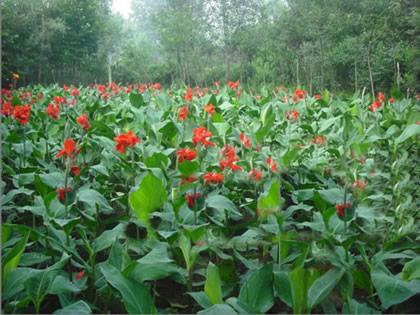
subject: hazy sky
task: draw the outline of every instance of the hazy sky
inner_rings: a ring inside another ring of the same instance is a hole
[[[131,11],[131,0],[113,0],[112,9],[115,13],[116,12],[120,13],[123,17],[128,18]]]

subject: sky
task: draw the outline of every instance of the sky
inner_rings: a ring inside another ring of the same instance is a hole
[[[124,18],[128,18],[131,11],[131,0],[113,0],[112,6],[112,10],[121,14]]]

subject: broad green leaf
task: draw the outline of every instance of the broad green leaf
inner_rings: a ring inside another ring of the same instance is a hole
[[[326,273],[319,278],[313,283],[308,292],[308,305],[311,310],[315,305],[316,305],[322,302],[330,294],[342,277],[345,271],[341,269],[331,269]]]
[[[130,205],[134,212],[140,220],[144,222],[148,222],[150,217],[151,213],[161,208],[167,199],[167,194],[165,186],[162,180],[157,177],[151,173],[145,176],[139,188],[135,191],[131,193],[129,199]]]
[[[80,189],[78,192],[78,197],[79,201],[86,203],[91,209],[95,209],[96,205],[98,205],[100,211],[107,210],[112,210],[107,200],[102,194],[95,190],[91,189]]]
[[[30,232],[28,231],[25,236],[20,239],[20,240],[13,248],[5,257],[3,263],[2,261],[3,267],[3,285],[5,284],[8,276],[12,270],[16,268],[19,264],[22,255],[25,249],[27,242],[29,238]]]
[[[152,314],[156,313],[156,309],[154,305],[153,299],[149,291],[145,285],[136,281],[127,278],[123,276],[121,272],[115,267],[105,262],[100,268],[100,269],[106,280],[108,282],[115,288],[118,290],[121,295],[126,309],[129,314]]]
[[[199,171],[199,163],[196,161],[188,161],[188,160],[178,164],[178,168],[182,175],[184,176],[188,176],[192,175],[198,171]]]
[[[279,180],[275,179],[277,180],[272,181],[270,185],[268,190],[263,193],[258,199],[257,208],[258,214],[263,217],[265,217],[273,213],[279,212],[281,208],[284,203],[284,199],[280,195],[280,185]]]
[[[394,276],[389,275],[380,269],[374,269],[371,274],[371,278],[374,286],[378,294],[384,309],[388,309],[389,307],[403,302],[416,294],[420,293],[420,280],[413,280],[409,282],[404,281]]]
[[[146,158],[145,161],[146,166],[150,168],[157,168],[166,169],[168,166],[170,162],[169,158],[164,154],[159,152],[155,152],[154,154]]]
[[[350,300],[350,301],[344,304],[343,309],[343,314],[380,314],[382,313],[370,307],[365,303],[360,303],[353,299]]]
[[[257,313],[264,313],[268,311],[274,304],[273,282],[273,265],[265,265],[265,266],[257,270],[252,271],[243,284],[240,290],[239,296],[239,300],[252,309]]]
[[[205,292],[208,296],[210,300],[213,304],[222,304],[223,300],[221,284],[218,267],[214,265],[211,261],[208,265],[207,271],[207,275],[205,283]]]
[[[237,313],[233,308],[226,304],[216,304],[207,309],[200,311],[196,314],[205,315],[222,315],[220,314],[227,315],[236,315]]]
[[[411,124],[406,127],[399,137],[395,139],[395,143],[399,144],[405,141],[411,137],[416,135],[420,134],[420,125],[416,124]]]
[[[280,299],[290,307],[293,307],[292,290],[289,275],[289,273],[285,271],[274,271],[273,275],[274,277],[274,286],[276,294]]]
[[[410,261],[405,264],[402,272],[404,281],[405,280],[408,281],[415,279],[420,279],[420,257],[418,257]]]
[[[131,94],[130,92],[129,98],[131,105],[137,108],[141,107],[146,105],[146,103],[145,103],[142,95],[136,92],[132,92]]]
[[[53,315],[54,314],[59,315],[74,314],[78,314],[82,315],[87,314],[91,314],[92,310],[91,309],[87,303],[81,300],[80,300],[65,307],[61,309],[54,311]]]

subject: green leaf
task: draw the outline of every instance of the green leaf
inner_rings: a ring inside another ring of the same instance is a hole
[[[268,311],[274,304],[273,282],[273,265],[265,265],[265,266],[257,270],[251,272],[249,276],[245,281],[240,290],[239,296],[239,300],[248,306],[256,312],[254,313],[264,313]]]
[[[146,103],[145,103],[142,95],[136,92],[132,92],[131,94],[130,92],[129,98],[131,105],[137,108],[141,107],[146,105]]]
[[[182,175],[187,177],[188,176],[192,175],[198,171],[199,169],[199,163],[196,161],[188,161],[188,160],[178,164],[178,168]]]
[[[52,173],[39,175],[40,178],[43,183],[50,187],[55,189],[60,187],[64,186],[64,173],[54,172]]]
[[[284,203],[284,199],[280,195],[280,183],[278,179],[272,181],[269,189],[262,194],[258,199],[257,208],[259,215],[264,217],[270,214],[278,212],[281,208]]]
[[[345,314],[380,314],[382,313],[370,307],[365,303],[362,304],[353,299],[350,300],[350,301],[344,304],[342,313]]]
[[[107,210],[112,210],[112,209],[105,197],[102,194],[95,190],[91,189],[80,189],[78,193],[78,197],[79,201],[86,203],[91,209],[96,210],[96,205],[98,205],[100,211]]]
[[[226,304],[216,304],[207,309],[201,311],[196,314],[207,315],[218,315],[222,314],[227,315],[236,315],[237,313],[233,308]]]
[[[274,277],[274,286],[276,293],[277,296],[285,303],[290,307],[293,307],[292,290],[288,272],[284,271],[274,271],[273,275]]]
[[[61,315],[70,314],[82,314],[80,315],[87,314],[91,314],[92,310],[91,309],[87,303],[81,300],[71,304],[61,309],[55,311],[53,314]]]
[[[401,134],[395,141],[396,144],[402,143],[403,142],[410,138],[411,137],[420,134],[420,125],[416,124],[410,124],[412,125],[408,125]]]
[[[113,229],[104,231],[101,235],[94,240],[92,247],[95,253],[96,253],[110,247],[112,244],[124,235],[124,231],[125,225],[121,223],[116,226]]]
[[[17,267],[20,261],[22,255],[25,249],[28,239],[29,239],[30,231],[28,231],[26,235],[22,238],[20,240],[13,248],[5,257],[3,263],[3,286],[6,282],[6,280],[11,271]]]
[[[331,269],[326,273],[319,278],[313,283],[308,292],[308,303],[310,310],[316,305],[322,302],[330,294],[342,277],[345,271],[341,269]]]
[[[148,290],[143,284],[128,278],[124,277],[119,270],[115,267],[107,263],[101,265],[100,269],[104,276],[107,282],[109,282],[112,286],[118,290],[121,295],[126,309],[128,313],[133,314],[152,314],[156,313],[156,309],[154,305],[153,299]]]
[[[344,198],[344,190],[336,188],[331,188],[333,189],[322,190],[318,190],[318,192],[320,195],[322,199],[333,205],[339,203],[343,202]]]
[[[420,279],[420,257],[418,257],[406,263],[402,271],[403,277],[404,280],[409,281],[415,279]]]
[[[138,190],[131,193],[129,199],[130,205],[139,219],[144,222],[148,222],[152,212],[157,210],[162,207],[167,199],[167,193],[163,181],[151,173],[145,176]]]
[[[169,157],[164,154],[160,152],[155,152],[154,154],[146,158],[145,161],[146,166],[150,168],[157,168],[166,169],[168,166],[170,162]]]
[[[412,280],[411,282],[406,282],[394,276],[389,275],[380,269],[374,269],[371,274],[372,282],[377,292],[382,303],[383,308],[386,309],[393,305],[399,304],[413,296],[420,293],[420,281],[416,280]]]
[[[239,216],[241,215],[238,211],[234,203],[229,199],[224,196],[220,195],[209,195],[206,199],[207,207],[213,208],[217,211],[219,215],[219,219],[224,220],[225,212],[223,211],[227,210],[228,215],[234,215]]]
[[[221,283],[219,273],[218,267],[214,265],[211,261],[208,265],[207,272],[207,277],[205,283],[205,292],[208,296],[210,300],[213,304],[222,304],[223,302]]]

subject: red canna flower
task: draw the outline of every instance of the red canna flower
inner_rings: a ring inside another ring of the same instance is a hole
[[[161,90],[162,88],[161,84],[158,82],[156,83],[152,86],[152,87],[157,90]]]
[[[66,103],[67,101],[65,97],[63,96],[55,96],[53,97],[56,104],[59,105],[63,103]]]
[[[231,81],[228,82],[228,87],[233,89],[237,89],[238,88],[240,84],[239,80],[235,82]]]
[[[89,119],[87,113],[83,113],[82,115],[77,118],[77,120],[78,124],[84,128],[86,130],[90,129],[91,127]]]
[[[128,146],[129,147],[133,147],[137,144],[141,142],[141,140],[132,132],[134,131],[130,131],[124,134],[121,134],[115,138],[113,139],[117,142],[116,147],[117,151],[124,154],[126,151]]]
[[[75,96],[80,96],[80,91],[76,88],[74,88],[71,93],[72,96],[77,97]]]
[[[70,87],[65,84],[64,83],[63,88],[65,91],[68,91]]]
[[[187,118],[189,114],[189,110],[187,106],[184,106],[180,109],[179,114],[179,119],[182,121],[186,120],[186,118]]]
[[[70,187],[64,188],[66,187],[62,187],[57,189],[58,199],[61,201],[65,201],[66,198],[68,193],[72,192],[72,188]]]
[[[219,81],[215,81],[214,84],[216,87],[220,87],[220,82]]]
[[[77,281],[78,280],[81,280],[85,275],[85,271],[83,270],[79,272],[78,272],[75,277]]]
[[[234,147],[228,144],[227,143],[222,150],[222,154],[224,158],[220,162],[220,166],[223,171],[226,168],[230,169],[233,171],[238,170],[242,171],[244,169],[240,166],[236,165],[236,162],[239,161],[239,157],[237,156],[236,151]]]
[[[193,209],[195,205],[195,202],[202,198],[201,192],[200,194],[199,192],[195,194],[193,193],[187,193],[185,196],[185,197],[187,201],[188,207],[191,209]]]
[[[326,141],[326,137],[322,135],[319,135],[315,137],[311,142],[312,144],[323,145],[324,145]]]
[[[252,143],[250,138],[244,133],[242,132],[240,135],[240,140],[244,147],[246,148],[250,148],[252,147]]]
[[[336,205],[336,211],[337,215],[341,218],[344,218],[346,214],[346,209],[350,209],[352,206],[352,204],[350,203],[341,203]]]
[[[13,115],[14,111],[14,107],[13,107],[11,102],[7,102],[2,105],[2,115],[6,116],[10,116]]]
[[[80,176],[81,171],[80,166],[74,166],[72,167],[71,168],[71,173],[75,176]]]
[[[185,100],[188,101],[192,101],[193,95],[193,90],[189,87],[188,86],[185,96]]]
[[[288,120],[293,120],[298,121],[300,116],[300,114],[298,110],[294,110],[292,111],[288,111],[286,114],[287,121]]]
[[[184,148],[177,151],[177,155],[180,163],[184,162],[186,160],[190,161],[195,159],[197,157],[197,153],[195,150],[186,148]]]
[[[205,175],[204,174],[204,179],[207,185],[208,184],[214,184],[223,183],[224,179],[224,175],[220,173],[212,172],[210,172]]]
[[[322,95],[320,94],[315,94],[314,96],[316,100],[321,100],[322,99]]]
[[[382,103],[386,101],[386,98],[384,93],[383,92],[379,92],[378,97],[378,101],[380,101]]]
[[[215,107],[214,105],[210,103],[211,104],[209,104],[204,107],[204,111],[208,113],[212,116],[215,114]]]
[[[299,89],[295,90],[295,91],[293,99],[296,104],[299,100],[301,100],[305,99],[305,98],[307,94],[308,93],[304,90],[302,89]]]
[[[266,162],[271,170],[276,173],[277,171],[278,173],[278,162],[274,161],[272,157],[268,157],[266,161]]]
[[[197,145],[197,144],[201,143],[202,144],[206,147],[211,146],[215,146],[215,143],[208,140],[208,138],[212,137],[214,135],[204,127],[199,127],[194,130],[193,143]]]
[[[258,181],[262,180],[263,176],[263,172],[257,169],[253,169],[249,172],[248,176],[252,179],[256,181]]]
[[[374,112],[382,107],[382,102],[379,100],[376,101],[369,106],[369,110],[372,112]]]
[[[199,179],[195,176],[190,176],[182,178],[181,183],[181,185],[192,183],[198,180]]]
[[[31,116],[31,105],[24,105],[20,106],[15,106],[14,109],[13,115],[18,122],[23,125],[24,125],[28,124]]]
[[[60,109],[59,105],[56,105],[52,103],[50,103],[46,111],[49,116],[54,119],[59,119],[60,115]]]
[[[394,104],[395,103],[395,99],[396,98],[392,97],[389,99],[389,103],[392,104]]]
[[[76,142],[72,139],[66,139],[64,143],[64,149],[63,149],[55,156],[58,158],[64,155],[68,156],[66,157],[69,158],[75,157],[74,156],[76,152],[77,154],[77,147]]]
[[[361,180],[357,180],[353,183],[353,187],[356,188],[356,187],[362,190],[364,190],[365,189],[367,184],[365,184],[367,183]]]

